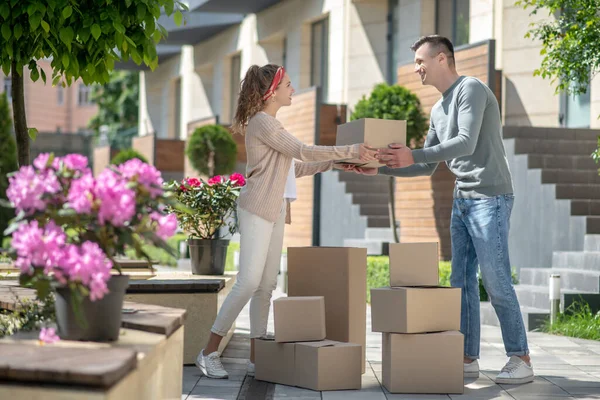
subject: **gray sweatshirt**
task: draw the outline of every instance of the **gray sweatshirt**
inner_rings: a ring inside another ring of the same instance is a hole
[[[445,161],[456,178],[454,198],[480,198],[513,193],[512,179],[502,139],[502,126],[498,104],[494,93],[482,82],[476,78],[461,76],[454,84],[443,93],[442,97],[431,110],[430,127],[423,149],[413,150],[414,165],[404,168],[393,169],[386,167],[379,168],[380,174],[402,177],[409,177],[433,174],[439,162]]]

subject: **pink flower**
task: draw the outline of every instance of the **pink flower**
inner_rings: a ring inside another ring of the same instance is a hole
[[[78,154],[69,154],[62,159],[65,166],[70,170],[83,171],[87,168],[88,164],[88,160],[85,156]]]
[[[32,166],[23,166],[15,175],[9,178],[10,183],[6,193],[8,198],[16,208],[17,212],[24,211],[29,214],[37,210],[41,211],[46,209],[47,204],[47,200],[42,198],[43,196],[58,193],[61,187],[56,176],[53,171],[47,170],[41,173],[37,173]]]
[[[17,259],[15,264],[20,268],[23,273],[32,273],[32,267],[43,267],[47,274],[59,263],[63,256],[62,249],[66,242],[66,236],[63,230],[51,220],[45,227],[40,227],[37,220],[30,221],[32,222],[22,224],[13,234],[11,245],[17,251]]]
[[[155,167],[143,162],[138,159],[131,159],[119,166],[119,172],[127,179],[136,181],[143,185],[149,192],[152,198],[155,198],[163,193],[162,185],[164,184],[160,172]]]
[[[211,185],[221,183],[223,182],[223,180],[222,176],[218,175],[216,175],[208,180],[208,184]]]
[[[45,170],[49,167],[48,164],[51,154],[49,153],[41,153],[33,162],[34,167],[35,167],[40,170]],[[60,164],[60,158],[58,157],[54,157],[51,167],[55,169],[58,169]]]
[[[68,201],[70,206],[79,213],[84,213],[88,214],[91,212],[94,198],[95,181],[91,173],[89,172],[78,179],[72,181],[68,196]]]
[[[39,336],[39,340],[43,343],[47,344],[51,344],[56,342],[60,340],[61,339],[57,336],[54,328],[42,328]]]
[[[199,179],[195,178],[187,178],[187,183],[188,185],[193,187],[197,187],[201,186],[202,182]]]
[[[98,213],[99,222],[103,225],[108,222],[117,227],[123,226],[132,219],[135,214],[136,208],[136,197],[135,192],[127,187],[127,181],[122,178],[110,169],[105,169],[98,177],[96,181],[95,194],[100,203],[100,207]]]
[[[173,214],[162,215],[158,212],[154,212],[150,214],[151,219],[157,223],[157,229],[156,233],[162,240],[166,240],[174,235],[177,229],[177,217]]]
[[[110,277],[110,271],[113,265],[96,242],[85,241],[81,246],[70,244],[65,246],[62,258],[57,266],[56,271],[59,276],[61,281],[67,280],[81,283],[90,289],[90,299],[93,301],[102,298],[107,291],[106,283]]]
[[[243,175],[238,173],[234,173],[230,175],[230,180],[233,182],[234,186],[239,187],[244,186],[246,183],[246,181]]]

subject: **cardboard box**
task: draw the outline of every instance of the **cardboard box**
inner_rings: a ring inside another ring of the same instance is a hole
[[[326,390],[344,390],[361,388],[361,346],[356,344],[328,341],[289,343],[277,343],[271,340],[255,340],[255,358],[256,364],[255,379],[260,380],[321,391]]]
[[[285,297],[273,300],[275,340],[277,342],[289,342],[320,341],[326,339],[325,310],[324,296],[307,296],[303,297]]]
[[[387,148],[390,143],[406,144],[406,121],[402,120],[389,120],[369,118],[364,118],[343,124],[337,126],[336,145],[349,145],[359,143],[367,143],[370,147],[377,148]],[[344,160],[347,163],[357,164],[366,167],[377,168],[383,165],[376,161],[365,163],[358,159]]]
[[[279,384],[294,386],[295,379],[294,375],[295,371],[295,343],[278,343],[272,340],[267,340],[255,339],[255,379],[262,380]]]
[[[389,262],[390,286],[394,287],[405,286],[439,286],[439,269],[438,242],[424,242],[422,243],[389,243]]]
[[[364,248],[326,247],[289,247],[287,256],[288,270],[288,296],[323,296],[325,302],[327,339],[343,342],[347,342],[359,344],[363,347],[361,364],[363,374],[365,369],[366,327],[366,288],[367,252]]]
[[[460,330],[461,294],[461,288],[437,287],[403,287],[399,288],[383,288],[371,289],[371,305],[372,331],[377,332],[404,333],[418,333]]]
[[[462,394],[464,390],[463,369],[464,337],[459,331],[422,334],[399,334],[383,333],[382,354],[382,368],[383,384],[390,393]]]

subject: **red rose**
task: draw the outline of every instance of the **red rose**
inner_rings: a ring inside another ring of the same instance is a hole
[[[232,173],[234,174],[230,175],[230,179],[234,184],[234,186],[240,187],[245,185],[246,183],[246,181],[243,175],[238,173]]]
[[[198,187],[202,184],[200,180],[196,178],[188,178],[187,180],[187,184],[192,187]]]

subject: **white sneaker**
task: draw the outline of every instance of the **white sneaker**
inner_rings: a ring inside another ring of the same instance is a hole
[[[522,384],[532,382],[534,379],[533,367],[524,362],[519,356],[511,356],[507,364],[503,368],[498,376],[496,377],[495,382],[499,384]]]
[[[477,358],[470,363],[464,363],[464,378],[478,378],[479,376],[479,364]]]
[[[255,363],[249,362],[248,361],[247,370],[247,375],[253,377],[255,376]]]
[[[219,353],[216,351],[206,356],[203,354],[204,348],[197,357],[195,364],[202,372],[206,376],[210,378],[219,379],[228,379],[228,374],[221,362]]]

